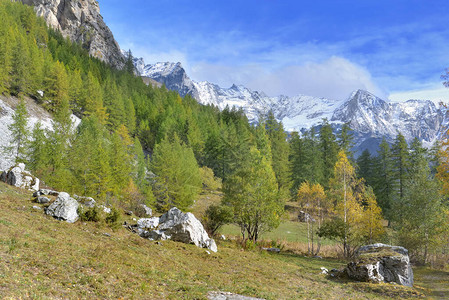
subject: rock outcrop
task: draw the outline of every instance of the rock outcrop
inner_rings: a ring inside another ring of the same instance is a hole
[[[69,194],[64,192],[60,192],[58,196],[54,202],[46,209],[46,214],[54,217],[60,220],[63,220],[72,223],[76,222],[78,219],[78,211],[79,203],[75,199],[71,198]]]
[[[401,285],[408,286],[413,286],[413,272],[411,267],[407,249],[401,247],[382,244],[378,243],[361,247],[358,251],[357,256],[355,261],[349,263],[345,269],[348,276],[353,279],[364,281],[377,283],[382,282],[394,282]]]
[[[215,241],[209,237],[200,221],[191,213],[184,213],[175,207],[170,210],[159,218],[156,217],[150,218],[139,219],[137,223],[134,227],[134,230],[142,237],[154,240],[164,240],[168,239],[189,244],[194,244],[198,247],[207,248],[214,252],[217,252],[217,247]]]
[[[25,164],[20,163],[3,172],[0,176],[0,180],[8,184],[21,188],[30,190],[35,191],[39,190],[39,184],[40,182],[38,178],[31,175],[31,173],[25,170]]]
[[[43,17],[49,26],[54,28],[60,30],[64,37],[68,37],[73,41],[81,43],[89,52],[89,54],[118,68],[123,68],[125,60],[115,39],[111,31],[105,23],[100,13],[99,3],[95,0],[20,0],[22,3],[33,6],[38,16]]]

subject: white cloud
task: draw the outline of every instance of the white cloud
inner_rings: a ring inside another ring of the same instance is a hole
[[[398,91],[390,93],[389,97],[390,101],[396,102],[400,102],[412,99],[426,100],[430,100],[437,104],[441,102],[449,103],[449,89],[445,88],[441,85],[432,85],[425,88],[415,90],[405,91]]]
[[[218,84],[222,86],[227,87],[234,83],[238,84],[242,84],[253,90],[262,91],[271,96],[282,95],[280,94],[291,96],[302,94],[333,99],[344,99],[353,91],[357,89],[365,89],[381,97],[387,96],[374,82],[369,72],[362,67],[344,58],[333,56],[326,60],[319,62],[308,62],[301,65],[288,66],[270,70],[259,64],[246,65],[235,67],[202,63],[193,66],[191,75],[194,79],[207,80]]]

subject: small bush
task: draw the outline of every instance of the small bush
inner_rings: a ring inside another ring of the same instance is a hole
[[[119,210],[114,207],[111,209],[111,213],[107,215],[107,216],[105,219],[106,223],[110,225],[113,228],[115,228],[119,226],[120,224],[121,215],[119,211]]]
[[[214,176],[213,170],[205,166],[199,169],[202,182],[203,190],[216,190],[220,189],[222,184],[221,179]]]
[[[232,208],[228,206],[222,205],[210,205],[207,209],[203,218],[203,222],[206,230],[210,235],[214,236],[217,232],[223,225],[228,224],[232,222],[233,214]]]
[[[79,217],[81,221],[99,222],[101,220],[100,215],[99,209],[95,206],[86,210],[81,206],[78,209],[78,211]]]

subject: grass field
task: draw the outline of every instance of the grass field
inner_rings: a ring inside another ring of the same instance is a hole
[[[146,240],[122,228],[113,230],[103,223],[82,223],[68,224],[44,215],[43,211],[34,209],[30,197],[31,193],[0,184],[0,299],[53,299],[90,299],[94,298],[135,299],[205,299],[208,291],[224,291],[271,299],[364,299],[407,298],[421,296],[423,291],[431,293],[423,280],[423,288],[409,288],[386,284],[377,285],[332,279],[320,274],[320,266],[330,269],[343,267],[346,262],[333,259],[310,258],[288,252],[273,254],[257,250],[250,251],[244,250],[233,240],[218,241],[218,253],[207,254],[206,250],[189,245],[168,241],[158,243]]]

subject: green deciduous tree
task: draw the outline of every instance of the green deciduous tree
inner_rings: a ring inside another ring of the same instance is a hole
[[[232,207],[234,212],[234,221],[240,226],[243,238],[248,238],[253,241],[257,241],[261,233],[272,230],[279,225],[284,206],[283,200],[280,199],[275,175],[269,162],[255,147],[251,147],[248,159],[228,178],[224,184],[224,194],[223,204]]]

